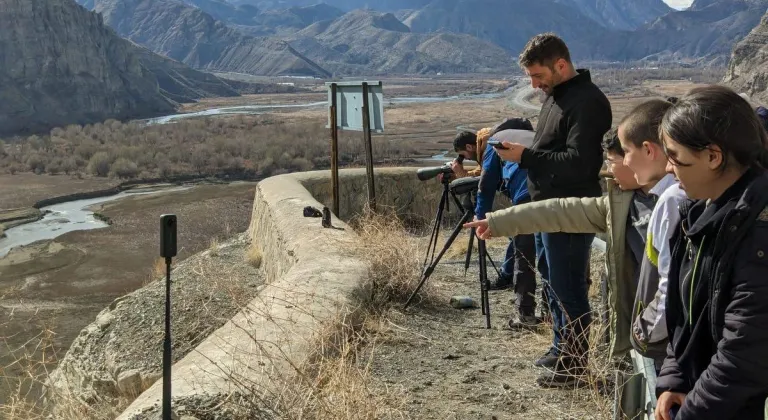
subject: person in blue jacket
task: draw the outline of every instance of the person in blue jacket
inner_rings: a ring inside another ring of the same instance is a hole
[[[537,255],[534,235],[519,235],[510,239],[504,262],[501,267],[501,275],[495,284],[491,284],[491,289],[499,289],[514,288],[519,315],[517,321],[511,320],[508,325],[512,328],[535,328],[541,321],[535,316],[536,302],[536,273]],[[527,171],[519,167],[518,163],[502,161],[498,154],[494,152],[491,145],[486,144],[486,149],[483,154],[483,158],[475,211],[477,220],[485,220],[486,213],[492,211],[495,195],[498,191],[507,195],[513,205],[531,202],[527,184]],[[492,129],[490,139],[495,134],[505,130],[534,130],[528,119],[513,118],[509,119]],[[541,266],[544,258],[538,260],[540,270],[543,274],[547,270]]]

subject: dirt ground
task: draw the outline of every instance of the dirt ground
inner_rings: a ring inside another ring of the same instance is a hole
[[[479,303],[476,263],[465,278],[462,258],[459,252],[440,263],[429,280],[436,304],[414,306],[405,311],[395,310],[390,314],[385,326],[362,352],[359,368],[368,370],[374,389],[401,400],[403,417],[417,419],[610,419],[612,398],[596,385],[576,390],[553,390],[537,388],[534,381],[541,371],[532,362],[546,352],[551,343],[551,329],[547,326],[535,332],[510,331],[505,325],[515,308],[512,304],[513,292],[509,290],[490,292],[491,330],[485,329],[485,318],[479,309],[454,309],[448,303],[452,295],[469,295]],[[505,241],[495,240],[490,251],[496,261],[503,256]],[[603,267],[602,254],[595,252],[592,265],[593,279]],[[593,310],[597,310],[597,286],[592,287]]]
[[[83,327],[92,322],[97,314],[115,298],[137,289],[147,282],[153,274],[155,261],[158,257],[158,218],[163,213],[176,213],[179,221],[179,253],[177,262],[208,248],[216,238],[221,240],[246,230],[250,220],[255,183],[240,182],[226,185],[200,185],[187,190],[159,195],[137,196],[108,203],[99,211],[113,221],[112,226],[104,229],[68,233],[51,242],[38,243],[11,253],[0,262],[0,367],[8,366],[14,359],[12,354],[24,349],[33,349],[41,331],[54,331],[54,349],[60,358]],[[3,382],[6,372],[0,368],[0,403],[4,395]]]

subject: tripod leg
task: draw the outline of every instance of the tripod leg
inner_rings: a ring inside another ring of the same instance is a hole
[[[434,258],[434,248],[436,248],[437,242],[439,235],[440,226],[441,224],[445,206],[449,203],[449,198],[447,186],[443,191],[439,204],[432,230],[431,232],[430,239],[422,268],[425,268],[430,260],[430,253],[432,253],[432,258]]]
[[[498,277],[502,276],[499,270],[496,265],[492,259],[490,255],[490,253],[486,252],[486,254],[487,260],[488,260],[495,271]]]
[[[476,235],[476,228],[472,228],[470,233],[469,240],[464,267],[465,269],[464,275],[466,276],[469,267],[473,249],[474,243],[474,239]]]
[[[491,329],[490,316],[490,309],[488,297],[488,290],[490,285],[487,278],[486,254],[487,254],[486,244],[484,240],[478,240],[478,248],[480,271],[479,275],[481,286],[481,303],[486,320],[486,328]]]
[[[464,224],[470,220],[473,215],[469,212],[465,212],[462,218],[456,226],[440,252],[430,265],[425,270],[419,283],[410,296],[404,305],[404,309],[407,309],[426,281],[432,273],[440,260],[450,247],[462,229]]]

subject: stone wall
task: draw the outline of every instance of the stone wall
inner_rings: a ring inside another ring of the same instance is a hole
[[[306,360],[319,333],[341,315],[354,314],[349,299],[350,294],[367,276],[367,267],[355,254],[357,236],[344,221],[361,211],[367,198],[365,169],[343,170],[340,175],[341,197],[341,219],[333,217],[333,224],[337,229],[322,229],[320,218],[303,218],[303,207],[310,206],[320,208],[331,203],[330,171],[325,171],[280,175],[260,182],[256,191],[249,234],[253,245],[262,251],[264,268],[267,282],[256,298],[234,318],[204,341],[192,352],[173,366],[173,397],[211,396],[235,391],[239,383],[248,383],[250,389],[263,393],[266,399],[295,374],[295,367]],[[380,206],[395,209],[399,215],[430,219],[442,189],[437,180],[419,182],[411,168],[387,168],[376,171],[377,200]],[[162,395],[162,381],[158,381],[136,400],[118,419],[144,418],[136,415],[160,402]]]

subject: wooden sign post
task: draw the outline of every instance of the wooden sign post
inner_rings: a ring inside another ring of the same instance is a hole
[[[328,91],[329,116],[328,127],[331,131],[331,163],[333,199],[333,211],[338,216],[339,212],[338,145],[338,129],[358,131],[362,131],[366,157],[366,164],[368,199],[368,205],[374,211],[376,207],[376,201],[373,158],[371,132],[383,133],[383,95],[381,82],[335,82],[326,84]]]

